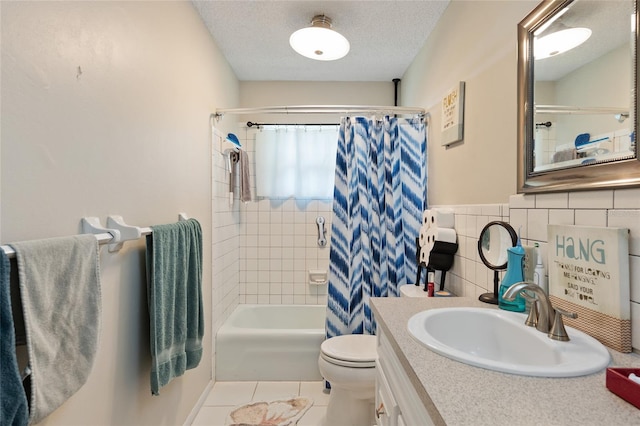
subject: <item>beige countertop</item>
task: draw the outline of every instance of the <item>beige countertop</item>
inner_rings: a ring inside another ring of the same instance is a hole
[[[640,410],[612,393],[606,388],[605,371],[591,375],[573,378],[545,378],[521,376],[497,372],[467,365],[436,354],[414,339],[407,330],[407,321],[413,315],[424,310],[445,307],[474,306],[479,307],[496,308],[471,298],[403,298],[372,298],[372,306],[377,324],[388,337],[403,367],[428,411],[436,424],[461,425],[596,425],[640,425]],[[612,358],[610,366],[640,368],[640,356],[633,354],[624,354],[610,350]]]

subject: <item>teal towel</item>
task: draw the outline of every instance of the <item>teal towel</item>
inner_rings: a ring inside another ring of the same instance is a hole
[[[9,244],[16,250],[20,293],[23,309],[31,383],[29,424],[38,423],[61,405],[84,385],[92,369],[98,346],[101,315],[101,301],[98,240],[92,234],[71,236]]]
[[[10,294],[10,262],[4,251],[0,248],[0,375],[2,382],[0,386],[0,425],[15,426],[25,426],[28,422],[28,411],[27,400],[20,376],[15,349],[15,333]]]
[[[159,395],[159,389],[167,384],[174,378],[182,375],[186,370],[197,367],[202,357],[202,340],[204,333],[204,325],[202,295],[202,234],[200,224],[194,218],[172,224],[152,226],[152,233],[146,237],[147,252],[146,257],[148,285],[148,302],[150,318],[150,336],[152,363],[151,372],[151,391],[153,395]]]

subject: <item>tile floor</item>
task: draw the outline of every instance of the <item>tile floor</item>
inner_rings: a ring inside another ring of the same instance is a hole
[[[318,426],[326,410],[329,395],[323,392],[323,381],[299,382],[254,382],[216,382],[191,426],[223,426],[230,411],[238,406],[255,401],[269,401],[296,396],[304,396],[313,399],[313,405],[298,422],[296,426]]]

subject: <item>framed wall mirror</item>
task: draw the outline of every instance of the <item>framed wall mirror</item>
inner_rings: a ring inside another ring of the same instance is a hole
[[[551,192],[640,186],[640,162],[637,135],[638,128],[636,91],[638,78],[637,67],[638,17],[636,0],[595,1],[591,0],[545,0],[518,24],[518,193]]]

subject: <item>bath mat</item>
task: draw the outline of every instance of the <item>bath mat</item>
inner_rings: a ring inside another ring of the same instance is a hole
[[[287,400],[278,400],[267,402],[254,402],[239,407],[232,410],[227,419],[227,425],[236,426],[282,426],[295,425],[299,420],[314,403],[310,398],[302,397],[295,397]]]

